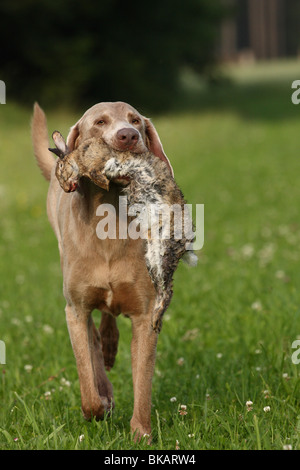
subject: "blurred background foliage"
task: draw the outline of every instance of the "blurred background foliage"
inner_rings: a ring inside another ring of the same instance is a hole
[[[59,1],[49,0],[0,0],[0,16],[1,20],[0,39],[2,46],[0,73],[7,86],[7,94],[11,99],[30,104],[36,99],[47,106],[59,104],[84,107],[99,101],[127,100],[137,107],[157,111],[168,107],[179,90],[181,70],[187,68],[211,80],[214,74],[215,46],[221,21],[233,8],[220,0],[155,0],[136,3],[114,0],[103,2],[88,0],[81,2],[70,0]]]

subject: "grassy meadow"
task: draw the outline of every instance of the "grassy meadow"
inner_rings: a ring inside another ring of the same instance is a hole
[[[174,297],[165,319],[158,346],[156,370],[153,382],[152,415],[153,439],[151,449],[189,450],[206,449],[247,449],[300,450],[300,365],[292,362],[292,342],[300,338],[300,138],[300,107],[291,103],[291,82],[299,78],[299,62],[280,62],[225,70],[226,79],[222,85],[207,89],[188,74],[184,77],[185,96],[168,114],[152,117],[174,169],[176,179],[190,204],[205,204],[205,242],[195,269],[181,263],[175,275]],[[0,338],[6,344],[6,365],[0,365],[0,449],[149,449],[146,442],[132,443],[129,426],[133,405],[130,354],[131,325],[128,319],[119,316],[120,341],[116,364],[108,375],[114,387],[116,407],[113,415],[102,422],[85,422],[81,415],[78,377],[65,321],[61,273],[56,239],[47,220],[45,205],[48,184],[42,178],[33,158],[30,136],[31,111],[11,102],[7,95],[7,104],[0,107]],[[50,133],[56,128],[65,134],[80,115],[66,110],[46,111]],[[95,311],[94,316],[97,322],[101,315]]]

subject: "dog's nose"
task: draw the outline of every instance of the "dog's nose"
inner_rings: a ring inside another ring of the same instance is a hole
[[[117,133],[117,138],[118,142],[122,148],[128,148],[133,146],[137,143],[139,138],[139,134],[137,130],[129,128],[122,128],[124,129],[120,129]]]

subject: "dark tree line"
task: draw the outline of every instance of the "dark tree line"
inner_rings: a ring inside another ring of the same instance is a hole
[[[36,100],[49,104],[63,103],[76,106],[94,103],[99,101],[120,100],[129,101],[133,104],[155,110],[168,106],[177,90],[179,75],[183,67],[189,67],[200,74],[209,74],[214,62],[214,53],[219,24],[225,13],[222,0],[154,0],[150,2],[117,0],[60,0],[0,0],[0,41],[1,47],[0,78],[6,82],[8,96],[26,103]]]

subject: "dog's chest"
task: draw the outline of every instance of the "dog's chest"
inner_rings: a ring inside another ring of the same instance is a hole
[[[90,310],[97,309],[116,316],[122,313],[126,315],[138,314],[143,312],[145,305],[145,298],[155,296],[155,291],[146,267],[144,254],[138,242],[135,247],[127,248],[119,246],[119,251],[114,251],[113,257],[111,250],[101,250],[101,254],[94,253],[93,257],[82,259],[78,259],[70,264],[64,274],[64,291],[67,301],[77,304],[78,302],[85,305]]]

